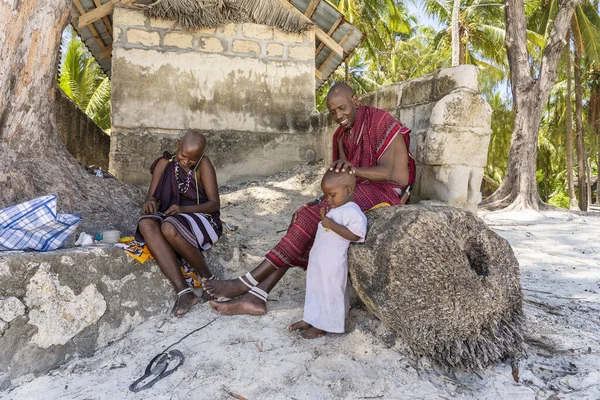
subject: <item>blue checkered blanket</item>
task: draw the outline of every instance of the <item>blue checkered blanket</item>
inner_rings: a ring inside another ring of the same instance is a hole
[[[18,250],[31,249],[41,251],[48,251],[57,249],[76,229],[82,218],[76,215],[66,214],[56,214],[56,194],[41,197],[4,209],[0,211],[0,250]]]

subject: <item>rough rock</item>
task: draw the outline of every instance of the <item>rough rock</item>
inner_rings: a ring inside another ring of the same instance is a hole
[[[38,331],[30,340],[41,348],[48,348],[54,345],[64,345],[77,334],[87,327],[97,322],[106,310],[106,300],[93,284],[87,285],[80,294],[76,295],[70,287],[60,285],[57,275],[49,271],[51,267],[49,263],[43,262],[27,286],[25,301],[29,309],[29,324],[36,326]]]
[[[96,249],[67,249],[44,253],[28,252],[5,252],[0,255],[0,351],[0,390],[26,376],[32,377],[45,373],[76,356],[90,356],[96,351],[126,336],[129,331],[149,318],[158,314],[169,312],[175,300],[175,294],[170,284],[152,259],[141,265],[118,247]],[[206,253],[207,262],[212,271],[219,277],[239,274],[246,268],[240,259],[239,243],[232,237],[225,234],[215,247]]]
[[[0,320],[6,322],[10,322],[17,317],[23,315],[25,312],[25,306],[20,300],[15,297],[8,297],[10,298],[0,299]]]
[[[491,230],[478,218],[469,212],[458,208],[414,205],[379,209],[368,214],[369,229],[365,244],[351,246],[349,254],[349,267],[352,283],[359,296],[371,311],[389,328],[397,332],[417,355],[424,355],[445,366],[453,368],[481,368],[518,352],[522,341],[523,316],[519,266],[509,243]]]

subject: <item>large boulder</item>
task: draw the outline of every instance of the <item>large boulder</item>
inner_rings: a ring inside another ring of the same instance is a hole
[[[0,391],[10,386],[12,381],[21,379],[24,375],[35,376],[43,374],[76,356],[85,357],[115,341],[123,338],[135,327],[153,316],[169,312],[175,301],[176,295],[171,285],[153,259],[141,265],[118,247],[103,248],[73,248],[42,253],[36,252],[0,252],[0,350]],[[240,258],[239,244],[234,237],[224,235],[213,249],[207,251],[207,262],[212,271],[219,277],[238,274],[245,269]]]
[[[508,242],[489,229],[481,220],[469,212],[457,207],[410,206],[382,208],[368,213],[369,228],[365,244],[351,246],[349,253],[349,269],[353,286],[367,307],[387,326],[398,333],[416,354],[426,356],[448,367],[480,368],[509,356],[519,350],[522,340],[523,317],[519,265]]]

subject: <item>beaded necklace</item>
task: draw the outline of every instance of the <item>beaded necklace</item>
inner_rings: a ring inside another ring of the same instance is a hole
[[[185,182],[181,182],[179,178],[179,163],[177,159],[176,158],[173,160],[174,164],[174,170],[176,182],[180,193],[185,194],[189,189],[191,182],[192,176],[195,170],[195,167],[194,169],[190,169],[186,176]]]

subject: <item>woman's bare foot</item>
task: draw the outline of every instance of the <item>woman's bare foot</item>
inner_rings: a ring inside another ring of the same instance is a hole
[[[176,317],[180,317],[187,313],[191,307],[199,302],[198,298],[193,292],[189,292],[182,295],[178,297],[176,302],[172,310],[172,312]]]
[[[266,303],[262,300],[248,293],[247,293],[239,297],[228,301],[222,302],[210,301],[210,304],[213,309],[224,315],[230,316],[233,315],[264,315],[266,312]]]
[[[327,332],[314,327],[310,327],[310,328],[300,333],[300,337],[301,336],[305,339],[315,339],[319,337],[324,336]]]
[[[206,292],[207,292],[215,298],[234,298],[242,295],[248,292],[249,288],[245,285],[238,279],[222,280],[209,280],[205,278],[202,278],[202,285]]]
[[[309,324],[302,320],[297,322],[296,322],[288,327],[288,331],[290,332],[294,332],[300,330],[306,330],[313,327]]]

